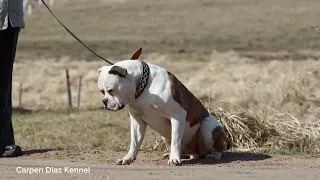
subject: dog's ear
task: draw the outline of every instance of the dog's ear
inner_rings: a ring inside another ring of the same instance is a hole
[[[135,51],[135,52],[130,59],[131,60],[135,60],[139,58],[141,54],[142,50],[142,47],[139,48],[139,49]]]
[[[109,71],[108,73],[111,74],[117,75],[121,77],[125,77],[127,74],[127,69],[121,67],[114,65],[116,66],[112,66],[112,67]]]
[[[103,68],[99,68],[98,71],[99,75],[101,73],[102,69]]]

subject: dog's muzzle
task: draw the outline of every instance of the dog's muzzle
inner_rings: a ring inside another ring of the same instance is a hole
[[[110,100],[106,99],[103,99],[102,101],[105,107],[105,109],[112,110],[120,110],[124,108],[125,106],[122,104],[117,104],[116,102],[112,102],[112,103],[108,101]]]

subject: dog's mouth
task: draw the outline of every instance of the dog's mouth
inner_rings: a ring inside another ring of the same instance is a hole
[[[111,108],[105,107],[105,109],[112,111],[118,111],[124,109],[125,106],[123,105],[119,106],[117,107],[119,108]]]
[[[125,105],[123,104],[118,104],[114,103],[114,104],[109,103],[103,107],[106,109],[112,111],[117,111],[121,110],[125,108]]]

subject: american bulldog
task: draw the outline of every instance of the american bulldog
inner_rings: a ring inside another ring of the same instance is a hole
[[[164,68],[154,64],[145,62],[138,59],[141,53],[141,47],[130,59],[121,61],[109,66],[104,66],[99,69],[98,87],[104,96],[102,101],[106,110],[117,111],[122,109],[126,106],[128,107],[131,123],[131,139],[130,148],[126,156],[116,161],[116,164],[121,165],[129,164],[135,160],[145,135],[147,125],[162,136],[162,140],[166,143],[170,143],[170,153],[164,154],[164,157],[169,158],[168,165],[181,165],[181,159],[197,159],[208,156],[213,157],[218,160],[222,158],[222,152],[227,149],[226,143],[227,139],[222,127],[213,115],[211,115],[199,100],[171,73]]]

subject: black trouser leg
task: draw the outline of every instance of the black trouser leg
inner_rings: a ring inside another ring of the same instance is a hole
[[[12,121],[11,117],[12,113],[12,99],[11,95],[12,91],[12,77],[13,65],[15,57],[18,37],[21,28],[14,28],[10,26],[4,30],[0,30],[0,148],[1,148],[7,145],[14,145],[15,143],[14,135],[12,125]]]

